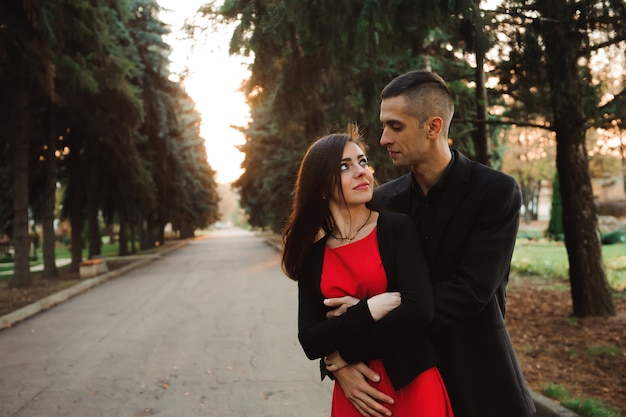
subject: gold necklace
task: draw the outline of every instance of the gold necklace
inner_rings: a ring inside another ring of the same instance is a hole
[[[350,243],[355,239],[358,234],[367,224],[371,216],[372,212],[371,208],[368,215],[368,216],[364,223],[357,229],[352,237],[346,236],[348,237],[338,236],[340,237],[333,235],[335,234],[331,232],[331,236],[336,239],[342,241],[346,241],[347,239],[348,243]]]

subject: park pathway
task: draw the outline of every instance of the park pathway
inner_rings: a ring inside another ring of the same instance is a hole
[[[297,341],[296,330],[297,285],[281,273],[278,253],[259,236],[237,229],[217,231],[140,268],[132,270],[13,327],[0,331],[0,417],[134,417],[147,416],[176,417],[214,416],[225,417],[323,417],[329,415],[331,382],[320,383],[317,363],[307,360]]]

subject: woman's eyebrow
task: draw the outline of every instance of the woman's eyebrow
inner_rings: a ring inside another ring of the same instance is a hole
[[[347,162],[352,160],[352,158],[350,157],[346,157],[348,158],[344,158],[340,161],[344,162]],[[358,159],[362,157],[365,157],[365,154],[358,154],[356,158]]]

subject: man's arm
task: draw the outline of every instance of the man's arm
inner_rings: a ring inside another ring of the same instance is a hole
[[[464,239],[463,248],[457,251],[462,254],[455,269],[449,277],[440,277],[433,286],[436,310],[432,328],[436,328],[460,321],[481,311],[490,301],[496,292],[506,283],[519,223],[519,211],[521,203],[521,194],[516,182],[512,178],[503,176],[492,184],[481,202],[481,208],[470,232]]]

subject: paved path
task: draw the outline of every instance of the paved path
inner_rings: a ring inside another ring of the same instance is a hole
[[[320,383],[316,364],[306,359],[296,338],[296,284],[281,274],[278,253],[261,238],[247,232],[217,231],[206,239],[191,241],[189,245],[88,291],[11,328],[0,331],[0,417],[89,417],[102,416],[119,417],[160,416],[165,417],[208,416],[231,417],[324,417],[329,415],[331,382]]]

